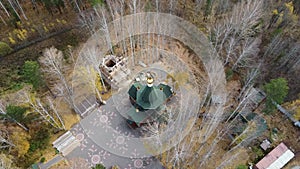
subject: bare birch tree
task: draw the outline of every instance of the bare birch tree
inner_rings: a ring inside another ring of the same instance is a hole
[[[258,54],[259,50],[259,48],[258,48],[261,42],[262,41],[258,38],[253,39],[251,38],[247,38],[244,42],[244,43],[241,47],[239,51],[239,53],[235,59],[235,61],[232,67],[233,70],[235,70],[239,67],[250,67],[254,65],[252,64],[255,60],[255,56]]]
[[[243,37],[255,34],[256,29],[255,31],[256,26],[259,22],[262,16],[263,8],[263,1],[257,0],[245,0],[247,1],[242,1],[237,4],[234,8],[232,13],[231,16],[236,34],[237,34],[241,37]]]
[[[47,104],[49,105],[50,109],[55,115],[55,117],[59,120],[60,126],[60,128],[66,130],[66,128],[63,120],[61,116],[62,115],[58,115],[60,114],[58,113],[56,105],[55,105],[50,97],[47,97]]]
[[[99,76],[101,80],[102,78],[98,74],[93,67],[88,66],[87,68],[86,66],[87,73],[86,77],[89,83],[88,83],[93,90],[94,91],[95,91],[97,97],[101,103],[105,104],[107,103],[103,100],[99,90],[97,86],[98,75]],[[102,81],[102,83],[104,83],[103,80]]]
[[[25,20],[29,20],[28,19],[23,9],[18,0],[15,0],[16,4],[16,5],[20,10]]]
[[[238,97],[236,98],[241,99],[244,95],[246,90],[252,87],[254,84],[256,78],[259,74],[259,70],[260,70],[261,63],[259,63],[259,65],[255,68],[254,68],[249,71],[248,72],[246,77],[244,81],[244,84],[242,88]]]
[[[9,18],[10,16],[10,14],[9,13],[1,1],[0,0],[0,5],[7,15]]]
[[[104,32],[105,40],[106,38],[106,43],[110,50],[113,55],[114,53],[112,43],[112,41],[108,25],[106,16],[104,12],[105,11],[101,11],[102,19],[102,24],[100,29]]]
[[[286,55],[283,56],[280,60],[280,64],[278,68],[278,69],[285,68],[283,69],[288,70],[292,68],[300,62],[299,59],[300,61],[300,43],[298,43],[300,42],[296,43],[291,47],[292,48],[288,50]]]
[[[52,126],[55,128],[61,129],[65,129],[65,127],[63,121],[57,111],[57,110],[52,101],[50,98],[47,98],[49,105],[50,109],[47,108],[47,106],[45,106],[39,98],[37,98],[30,93],[25,91],[19,96],[22,97],[24,102],[24,103],[29,104],[30,108],[32,108],[33,111],[37,113],[46,121]],[[51,111],[52,109],[53,113],[55,116],[52,115]]]
[[[9,156],[4,154],[0,154],[0,168],[3,169],[19,169],[19,168],[14,166],[13,163],[12,159]]]
[[[214,23],[211,24],[210,28],[209,28],[213,38],[212,41],[214,46],[218,53],[224,60],[224,64],[233,63],[233,69],[238,68],[238,64],[240,66],[251,65],[251,63],[248,64],[246,63],[253,60],[253,56],[257,55],[258,51],[258,46],[260,42],[259,38],[252,38],[259,30],[257,27],[258,24],[263,15],[263,5],[262,1],[256,0],[248,0],[246,1],[238,2],[233,8],[232,12],[225,15],[223,19],[219,19]]]
[[[10,147],[14,147],[15,146],[10,140],[9,136],[8,131],[4,130],[5,129],[0,129],[0,150],[3,149],[10,149]]]
[[[45,74],[45,76],[52,80],[56,81],[54,88],[56,94],[65,98],[66,102],[68,103],[70,107],[74,108],[73,93],[73,91],[71,87],[68,83],[67,79],[64,73],[65,69],[64,60],[62,51],[60,51],[53,47],[45,49],[45,50],[42,57],[39,58],[39,62],[40,62],[42,66],[42,70]]]
[[[276,56],[280,54],[280,50],[281,51],[283,50],[285,45],[284,46],[283,38],[282,34],[280,34],[276,35],[276,36],[272,38],[271,42],[268,44],[267,48],[264,53],[262,57],[263,59],[267,60],[268,58]]]
[[[11,0],[8,0],[9,3],[15,13],[19,20],[20,19],[21,21],[21,18],[16,8],[15,7],[15,6]]]
[[[91,71],[90,66],[97,72],[100,77],[101,82],[105,92],[107,92],[107,88],[103,79],[103,75],[100,69],[100,65],[102,61],[98,56],[100,54],[96,52],[99,51],[95,48],[89,48],[87,52],[82,55],[84,55],[86,60],[85,59],[87,66],[87,70],[90,71]],[[92,79],[94,79],[97,77],[92,77]]]
[[[0,18],[4,25],[8,25],[7,24],[4,19],[1,15],[0,13]]]

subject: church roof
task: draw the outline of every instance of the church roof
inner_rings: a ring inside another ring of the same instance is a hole
[[[154,86],[150,87],[148,85],[144,85],[138,82],[132,85],[128,92],[129,96],[137,102],[135,103],[144,109],[155,109],[159,107],[161,105],[170,97],[171,97],[172,93],[171,87],[167,86],[169,85],[159,84],[158,86]]]
[[[133,105],[129,110],[127,114],[128,114],[132,121],[134,121],[139,127],[139,124],[145,122],[145,120],[149,118],[150,117],[154,116],[155,112],[154,111],[156,110],[151,110],[150,112],[148,111],[137,111],[137,110]]]
[[[141,87],[139,86],[143,86],[139,83],[134,83],[130,88],[128,92],[129,96],[135,100],[136,100],[136,98],[137,90]]]

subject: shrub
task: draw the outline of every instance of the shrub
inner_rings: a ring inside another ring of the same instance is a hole
[[[260,160],[262,159],[260,158],[263,158],[265,154],[263,153],[265,152],[261,151],[263,150],[258,147],[252,147],[252,149],[256,156],[255,160],[252,162],[256,163]]]
[[[37,150],[37,149],[41,149],[41,150],[46,148],[49,144],[50,138],[50,134],[47,128],[41,128],[36,134],[35,133],[33,137],[30,141],[30,147],[29,151],[33,152]]]
[[[3,56],[7,55],[8,54],[14,50],[9,46],[9,45],[4,42],[1,42],[0,40],[0,57]]]
[[[115,165],[114,166],[113,165],[111,169],[120,169],[119,166]]]
[[[232,69],[227,69],[225,73],[226,75],[226,79],[229,80],[232,78],[234,73]]]
[[[44,163],[46,159],[44,158],[46,157],[42,157],[40,161],[42,163]]]
[[[58,151],[55,147],[55,154],[59,154],[59,149]]]
[[[236,169],[248,169],[247,165],[241,164],[237,166]]]
[[[100,5],[100,6],[104,5],[105,1],[104,3],[104,0],[90,0],[90,4],[91,2],[92,6],[95,6]]]
[[[93,169],[107,169],[101,164],[96,164],[96,166],[94,167],[91,168]]]
[[[24,83],[12,82],[10,87],[8,88],[13,91],[17,91],[23,88],[24,87],[23,84]]]

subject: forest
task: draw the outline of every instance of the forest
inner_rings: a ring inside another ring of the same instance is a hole
[[[300,0],[138,0],[0,0],[0,7],[0,110],[0,168],[14,169],[21,168],[28,168],[34,164],[47,162],[60,152],[52,147],[52,143],[60,136],[80,121],[82,117],[76,112],[76,100],[74,94],[74,71],[85,44],[98,30],[105,32],[104,38],[110,49],[109,54],[121,55],[125,53],[133,53],[141,48],[143,35],[128,38],[118,45],[113,46],[109,34],[108,24],[112,21],[119,20],[124,16],[145,12],[164,13],[177,16],[196,26],[199,31],[203,32],[213,49],[214,53],[222,63],[225,71],[227,99],[223,107],[224,113],[210,129],[217,132],[204,136],[206,143],[195,141],[195,145],[191,145],[185,150],[194,151],[206,158],[193,157],[181,154],[189,139],[200,139],[191,134],[186,136],[183,142],[167,153],[163,153],[156,158],[167,168],[188,168],[192,166],[210,168],[243,168],[249,164],[257,162],[268,153],[263,151],[258,147],[261,141],[267,138],[274,142],[273,147],[282,141],[294,149],[296,156],[289,166],[300,165],[300,131],[294,122],[300,120]],[[226,136],[235,129],[233,124],[244,125],[243,120],[237,121],[239,115],[249,106],[248,96],[252,88],[258,89],[264,93],[265,98],[251,110],[262,117],[266,122],[267,129],[256,138],[246,134],[251,130],[251,123],[238,135],[233,132],[231,140]],[[102,103],[109,99],[113,92],[109,93],[111,87],[104,82],[97,58],[91,54],[85,56],[90,64],[98,63],[81,72],[89,82],[96,94],[97,101]],[[200,120],[207,118],[200,113],[206,112],[207,100],[198,113]],[[245,158],[239,162],[238,158],[239,154],[235,154],[241,147]],[[199,61],[193,59],[184,62],[197,65]],[[154,44],[159,45],[164,40],[150,40]],[[201,148],[201,144],[207,144],[211,149]],[[196,120],[194,130],[202,124]],[[182,79],[183,74],[177,74],[174,78]],[[70,162],[61,164],[61,166],[74,165]],[[154,38],[160,39],[160,35],[150,35]],[[230,158],[225,156],[229,153],[233,154]],[[92,168],[102,168],[101,164]],[[283,109],[289,114],[280,112]],[[219,162],[213,165],[214,159]]]

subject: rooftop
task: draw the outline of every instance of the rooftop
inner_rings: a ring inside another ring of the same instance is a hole
[[[130,88],[128,91],[131,101],[133,105],[131,109],[127,112],[127,114],[139,127],[139,124],[144,122],[148,119],[153,118],[151,119],[156,119],[159,114],[160,110],[162,109],[163,105],[173,94],[171,87],[167,85],[160,83],[159,85],[155,85],[153,84],[154,80],[150,74],[149,72],[147,79],[146,78],[147,84],[143,84],[143,83],[139,81],[134,83]]]
[[[147,85],[144,85],[138,82],[135,82],[131,87],[128,92],[129,96],[133,99],[138,106],[143,109],[155,109],[159,107],[161,105],[170,97],[171,97],[172,93],[171,87],[168,87],[170,86],[164,84],[160,84],[157,86],[153,86],[151,87]]]
[[[284,143],[281,143],[275,148],[261,160],[256,164],[254,168],[257,169],[279,169],[283,167],[285,165],[294,157],[294,153],[290,150],[288,148]]]
[[[269,148],[270,148],[271,143],[270,142],[268,139],[265,139],[260,145],[261,148],[265,151]]]

